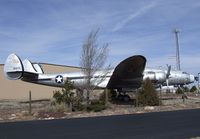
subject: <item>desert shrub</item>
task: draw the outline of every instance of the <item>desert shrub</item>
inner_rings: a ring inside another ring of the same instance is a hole
[[[87,111],[90,112],[91,111],[98,112],[106,109],[105,103],[102,101],[98,100],[94,100],[90,102],[92,103],[87,107]]]
[[[183,94],[184,92],[179,86],[177,90],[176,89],[176,94]]]
[[[63,95],[59,90],[55,90],[54,92],[53,90],[53,98],[55,99],[56,103],[61,104],[62,101],[63,103]]]
[[[80,96],[76,96],[74,99],[72,107],[72,111],[82,111],[86,108],[85,107],[82,103],[82,98]]]
[[[81,101],[82,101],[80,97],[76,96],[74,96],[74,92],[71,91],[74,89],[73,83],[68,80],[65,83],[65,84],[61,91],[59,90],[54,91],[54,93],[53,98],[54,98],[56,103],[61,105],[63,103],[69,106],[67,107],[70,108],[72,110],[82,110],[82,106]]]
[[[69,103],[73,102],[74,96],[74,92],[72,92],[73,87],[73,83],[67,80],[65,83],[64,88],[63,87],[61,91],[58,90],[54,91],[54,93],[53,97],[56,101],[58,104],[62,103],[62,102],[67,104],[71,104]]]
[[[52,106],[46,109],[46,111],[53,112],[68,112],[69,110],[70,109],[66,108],[66,104],[65,103],[61,103],[59,104],[57,103]]]
[[[186,86],[184,86],[183,89],[184,92],[190,92],[190,89]]]
[[[104,89],[104,92],[100,94],[99,100],[105,103],[106,99],[106,93]],[[110,103],[113,99],[113,92],[112,94],[111,90],[109,90],[107,91],[108,95],[108,100]]]
[[[145,106],[149,105],[147,106],[154,106],[159,105],[159,98],[151,81],[148,77],[143,83],[142,87],[137,96],[137,101],[139,105]]]
[[[196,92],[197,91],[197,87],[196,86],[192,86],[192,89],[191,87],[190,92]]]

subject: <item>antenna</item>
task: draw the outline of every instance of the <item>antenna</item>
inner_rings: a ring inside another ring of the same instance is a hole
[[[180,34],[180,32],[177,28],[172,31],[175,33],[176,47],[176,68],[177,70],[181,70],[180,64],[180,60],[179,47],[178,34],[179,32]]]

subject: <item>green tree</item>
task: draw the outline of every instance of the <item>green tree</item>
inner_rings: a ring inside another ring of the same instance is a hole
[[[183,94],[184,92],[179,86],[177,90],[176,89],[176,94]]]
[[[74,89],[74,86],[72,82],[68,80],[66,80],[64,86],[61,91],[58,90],[54,91],[53,99],[54,98],[56,102],[56,103],[60,104],[62,103],[67,104],[68,108],[72,111],[73,105],[73,103],[77,101],[77,99],[74,95],[74,92],[71,91]]]
[[[141,90],[140,90],[138,95],[137,98],[138,104],[144,106],[154,106],[159,105],[159,98],[151,81],[148,77],[143,83]]]
[[[184,92],[190,92],[190,89],[186,86],[183,87]]]
[[[192,89],[191,87],[190,92],[196,92],[197,91],[197,87],[196,86],[192,86]]]

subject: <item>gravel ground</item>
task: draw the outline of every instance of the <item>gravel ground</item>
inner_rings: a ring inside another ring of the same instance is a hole
[[[200,95],[187,95],[189,99],[186,99],[184,103],[181,95],[177,95],[169,94],[167,95],[162,95],[162,106],[156,106],[136,107],[133,105],[125,105],[109,104],[109,108],[103,111],[99,112],[88,112],[84,111],[80,112],[64,112],[57,110],[53,109],[51,105],[51,101],[39,101],[32,103],[32,115],[29,115],[29,104],[27,103],[22,103],[18,101],[12,100],[0,100],[0,122],[24,121],[31,120],[35,120],[46,119],[46,120],[62,118],[77,118],[82,117],[101,116],[116,115],[129,114],[133,114],[149,112],[168,111],[176,110],[200,108]]]

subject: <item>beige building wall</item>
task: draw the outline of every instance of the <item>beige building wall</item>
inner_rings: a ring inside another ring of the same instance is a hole
[[[20,80],[9,80],[4,77],[3,64],[1,64],[0,67],[0,99],[6,99],[23,100],[27,100],[29,95],[29,91],[33,92],[32,93],[32,99],[40,99],[51,98],[53,94],[53,91],[61,88],[47,86],[30,83],[24,82]],[[81,70],[77,67],[73,67],[57,65],[47,64],[41,64],[45,73],[63,73],[68,72],[79,71]]]

